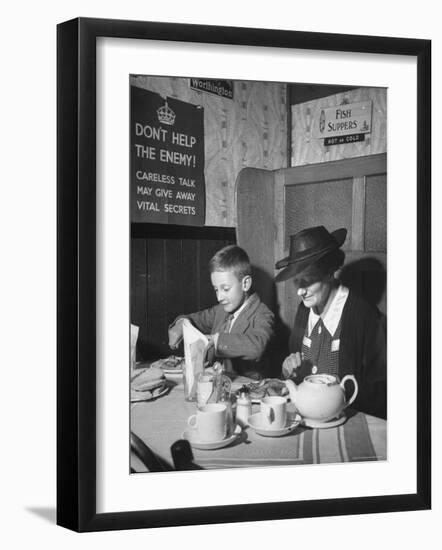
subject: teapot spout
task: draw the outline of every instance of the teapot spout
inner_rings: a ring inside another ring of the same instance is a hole
[[[296,385],[293,380],[288,379],[284,381],[284,382],[289,392],[291,402],[295,404],[296,407],[297,394],[298,390],[298,389]]]

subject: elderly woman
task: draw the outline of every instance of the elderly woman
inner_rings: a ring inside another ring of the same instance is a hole
[[[341,378],[348,374],[355,376],[359,386],[359,393],[352,406],[362,411],[386,419],[386,349],[385,332],[380,320],[379,311],[335,279],[335,273],[344,263],[345,254],[341,249],[348,230],[342,229],[330,233],[322,226],[301,230],[290,238],[290,255],[276,263],[276,268],[283,270],[276,276],[276,282],[292,279],[301,301],[297,311],[289,342],[290,355],[283,362],[283,376],[294,379],[298,384],[308,374],[323,373],[334,374]]]

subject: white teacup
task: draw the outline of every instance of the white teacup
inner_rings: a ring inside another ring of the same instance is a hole
[[[269,396],[262,399],[261,404],[261,419],[262,427],[272,429],[280,429],[286,427],[287,417],[287,401],[285,397],[275,396]]]
[[[221,441],[226,437],[227,427],[227,419],[226,415],[227,409],[226,405],[221,403],[210,403],[212,404],[207,404],[198,409],[196,414],[189,417],[188,422],[189,426],[196,429],[198,437],[201,442],[210,442]]]

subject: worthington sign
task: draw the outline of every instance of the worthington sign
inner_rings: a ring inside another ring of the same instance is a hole
[[[190,87],[195,90],[202,91],[223,97],[230,99],[233,99],[233,81],[229,80],[208,80],[192,78],[190,80]]]

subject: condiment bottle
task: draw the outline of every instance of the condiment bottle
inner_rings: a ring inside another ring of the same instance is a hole
[[[252,412],[252,405],[248,390],[244,385],[239,391],[239,396],[237,400],[236,407],[236,422],[242,427],[248,426],[248,420]]]
[[[222,386],[224,366],[219,362],[215,362],[212,367],[215,374],[214,387],[214,389],[215,401],[219,401],[221,397],[222,393]]]
[[[219,403],[225,404],[226,408],[226,437],[230,437],[233,433],[235,428],[233,417],[232,403],[230,393],[231,392],[223,390],[220,396]]]

